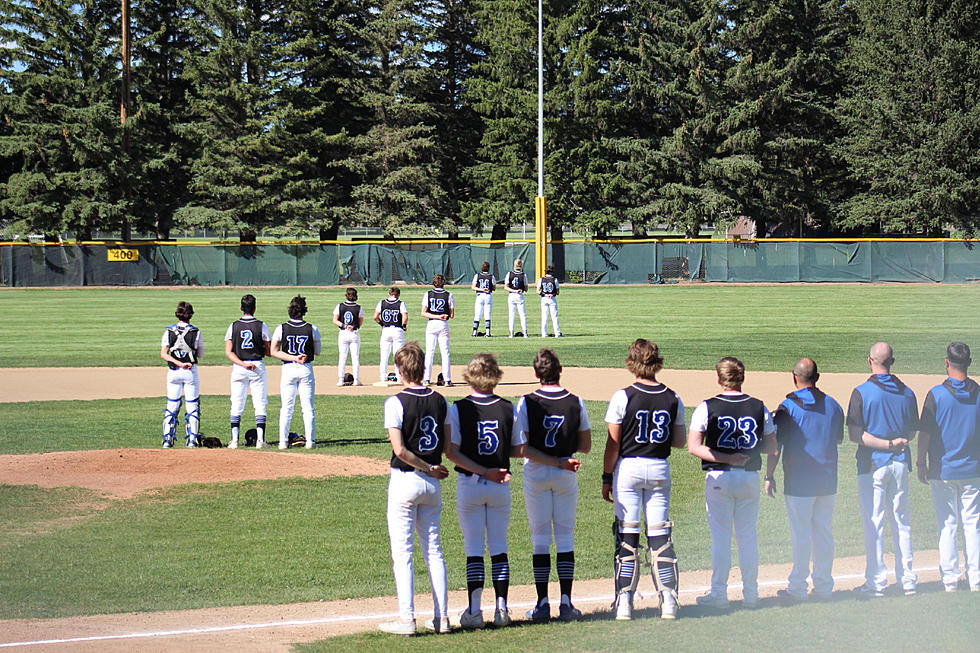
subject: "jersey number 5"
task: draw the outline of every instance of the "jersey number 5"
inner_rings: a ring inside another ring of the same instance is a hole
[[[499,437],[497,433],[499,425],[498,420],[477,421],[478,451],[479,455],[492,455],[497,452],[499,444]]]

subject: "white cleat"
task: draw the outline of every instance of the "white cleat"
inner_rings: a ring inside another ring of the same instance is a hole
[[[443,617],[438,620],[432,619],[425,622],[425,628],[429,631],[439,634],[449,633],[451,629],[450,621],[448,617]]]
[[[498,608],[495,610],[493,624],[497,627],[505,627],[511,625],[511,618],[509,609],[505,608]]]
[[[632,600],[629,592],[623,592],[617,597],[616,614],[616,620],[623,621],[628,621],[632,620]]]
[[[377,627],[383,632],[394,634],[408,636],[415,635],[417,631],[416,624],[414,620],[407,622],[399,620],[395,620],[393,621],[383,622]]]
[[[228,445],[229,450],[230,449],[237,449],[238,447],[238,441],[236,438],[235,440],[231,440]]]
[[[483,628],[485,624],[482,611],[478,611],[472,614],[468,609],[462,612],[460,616],[460,625],[462,628],[473,629]]]
[[[279,450],[285,450],[288,448],[288,444],[280,441],[278,445]]]
[[[669,596],[663,600],[661,606],[661,618],[665,620],[675,620],[677,617],[678,608],[679,606],[672,596]]]

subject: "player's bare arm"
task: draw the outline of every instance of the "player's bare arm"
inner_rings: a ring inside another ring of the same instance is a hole
[[[289,354],[282,351],[280,345],[282,344],[277,340],[272,340],[270,355],[273,357],[286,362],[296,362],[302,364],[306,362],[307,356],[303,353],[296,355]]]
[[[894,438],[890,439],[877,436],[866,431],[861,426],[849,426],[848,428],[851,441],[876,450],[894,452],[901,452],[908,444],[910,439],[904,438]]]
[[[582,453],[589,453],[591,449],[592,439],[591,429],[586,429],[578,432],[578,443],[576,451]]]
[[[254,362],[241,360],[234,352],[232,340],[225,340],[225,355],[233,364],[241,366],[246,369],[253,370],[257,367]]]
[[[764,483],[764,489],[767,496],[771,497],[775,497],[776,489],[774,477],[774,473],[779,461],[782,448],[778,448],[774,453],[769,453],[767,457],[766,468]]]
[[[581,466],[581,461],[571,457],[559,457],[550,455],[540,451],[529,445],[524,445],[524,456],[532,461],[542,465],[554,467],[571,471],[577,471]]]
[[[464,454],[455,443],[447,440],[445,454],[447,458],[460,467],[489,481],[497,483],[505,483],[511,481],[511,473],[506,469],[485,467],[477,463]]]
[[[700,459],[710,463],[717,463],[728,464],[737,467],[743,467],[749,459],[748,455],[741,453],[728,453],[719,451],[712,449],[705,444],[703,432],[692,429],[688,435],[688,452]]]
[[[619,458],[620,444],[622,424],[607,423],[608,435],[605,448],[603,460],[603,480],[601,490],[602,496],[605,501],[612,503],[612,484],[611,477],[614,472]]]
[[[414,454],[404,446],[401,429],[396,427],[389,427],[387,430],[388,437],[392,447],[394,455],[405,463],[416,469],[432,477],[440,480],[446,478],[449,474],[449,470],[445,467],[441,465],[431,465]]]
[[[169,347],[163,346],[161,349],[161,358],[167,362],[175,365],[180,368],[190,370],[193,366],[193,364],[189,362],[179,360],[173,357],[169,352]]]
[[[673,424],[671,434],[671,448],[686,448],[687,444],[687,433],[684,426],[680,424]]]

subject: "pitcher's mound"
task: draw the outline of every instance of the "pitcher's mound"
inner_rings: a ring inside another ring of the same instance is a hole
[[[0,483],[12,485],[37,485],[43,487],[78,486],[119,498],[128,498],[145,490],[186,483],[210,483],[228,481],[259,480],[293,477],[315,478],[333,476],[380,475],[388,473],[389,465],[387,461],[357,456],[313,455],[296,452],[214,449],[120,449],[0,456]]]

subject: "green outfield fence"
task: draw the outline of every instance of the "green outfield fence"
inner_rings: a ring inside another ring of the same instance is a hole
[[[524,270],[535,270],[533,241],[406,241],[240,242],[158,242],[0,243],[0,283],[9,287],[110,285],[141,286],[159,285],[250,286],[387,285],[396,282],[426,284],[439,271],[454,283],[466,283],[485,260],[500,279],[518,258],[524,259]],[[911,282],[964,283],[980,281],[980,251],[976,241],[957,239],[894,239],[812,240],[792,239],[719,240],[646,239],[642,240],[567,240],[548,244],[549,259],[564,282],[598,284],[640,284],[669,282],[677,280],[716,282]]]

